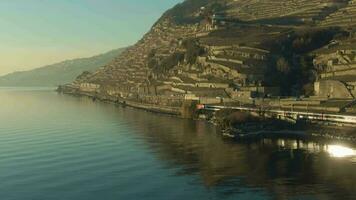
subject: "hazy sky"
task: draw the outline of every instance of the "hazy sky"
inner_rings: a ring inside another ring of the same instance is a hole
[[[0,0],[0,75],[15,71],[26,70],[64,60],[73,58],[90,56],[113,49],[126,46],[134,43],[142,37],[162,14],[166,10],[183,0]]]

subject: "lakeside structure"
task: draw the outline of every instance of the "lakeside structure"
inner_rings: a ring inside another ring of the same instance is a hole
[[[195,116],[196,105],[203,105],[211,108],[244,110],[249,112],[264,111],[264,113],[274,110],[277,115],[271,114],[271,117],[280,117],[286,113],[295,119],[311,117],[320,121],[330,121],[326,115],[349,117],[356,114],[356,37],[353,19],[356,13],[355,0],[297,1],[290,0],[281,2],[268,0],[264,3],[257,1],[233,1],[225,0],[217,4],[212,1],[201,5],[188,0],[168,11],[137,44],[129,48],[109,64],[93,73],[83,73],[73,83],[59,87],[59,91],[72,94],[89,96],[98,99],[121,103],[139,108],[189,117]],[[341,124],[347,121],[333,120]]]

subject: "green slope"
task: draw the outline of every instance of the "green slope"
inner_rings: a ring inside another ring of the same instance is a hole
[[[84,58],[69,60],[28,71],[16,72],[0,77],[0,86],[26,86],[30,87],[37,86],[48,86],[46,87],[56,86],[72,82],[74,79],[84,71],[94,71],[100,67],[104,66],[120,54],[125,48],[120,48],[106,53],[88,58]]]

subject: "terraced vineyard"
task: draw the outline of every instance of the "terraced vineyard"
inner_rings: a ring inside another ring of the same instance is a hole
[[[351,0],[346,6],[340,9],[326,17],[321,23],[322,26],[337,26],[350,27],[355,28],[356,24],[356,0]]]
[[[240,101],[249,101],[253,97],[261,97],[269,95],[313,94],[313,82],[331,75],[325,75],[325,67],[334,57],[322,52],[331,51],[331,55],[336,55],[334,51],[344,50],[351,54],[355,48],[352,38],[356,8],[355,0],[204,0],[187,0],[169,10],[155,23],[150,31],[136,44],[127,50],[109,64],[95,72],[78,78],[70,87],[79,91],[84,90],[114,97],[144,99],[156,99],[152,102],[159,102],[157,98],[169,97],[182,98],[191,98],[210,97],[212,101],[216,101],[217,97],[234,99]],[[351,88],[351,82],[339,84]],[[348,55],[349,59],[354,59],[354,55]]]
[[[331,13],[339,7],[345,5],[348,1],[324,0],[283,0],[285,1],[277,0],[242,0],[238,1],[227,1],[228,8],[227,12],[229,16],[235,17],[240,19],[244,21],[249,21],[266,19],[277,18],[287,18],[301,21],[302,22],[312,22],[323,18]]]

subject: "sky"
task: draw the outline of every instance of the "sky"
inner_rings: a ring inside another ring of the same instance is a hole
[[[0,0],[0,75],[2,75],[16,71],[28,70],[50,64],[69,59],[83,57],[87,57],[106,52],[110,50],[134,44],[137,41],[149,30],[156,20],[167,10],[183,0]]]

